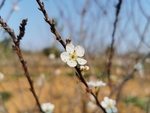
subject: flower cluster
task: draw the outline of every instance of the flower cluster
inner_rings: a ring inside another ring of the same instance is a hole
[[[84,65],[88,62],[84,59],[80,57],[83,57],[85,52],[85,51],[83,47],[78,45],[78,46],[75,47],[72,43],[70,43],[66,45],[66,52],[61,53],[61,56],[60,54],[62,61],[63,61],[67,63],[70,67],[74,67],[77,66],[77,63],[81,65]]]

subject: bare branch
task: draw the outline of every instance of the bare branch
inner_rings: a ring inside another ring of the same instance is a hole
[[[30,75],[27,67],[26,62],[23,57],[20,49],[19,44],[20,40],[24,34],[25,27],[27,20],[28,19],[24,19],[20,25],[20,35],[19,33],[18,38],[16,37],[13,31],[14,30],[11,30],[7,24],[8,23],[5,23],[0,17],[0,23],[3,28],[7,31],[12,38],[13,39],[14,45],[12,45],[13,48],[16,52],[18,56],[24,70],[24,74],[27,78],[28,81],[30,85],[30,90],[32,93],[41,112],[42,113],[44,113],[41,108],[37,95],[36,95],[33,83],[33,81],[30,77]]]
[[[116,13],[116,18],[114,23],[114,27],[112,35],[112,40],[110,49],[110,53],[107,67],[107,70],[108,82],[111,90],[112,84],[110,78],[111,70],[112,60],[114,52],[114,46],[113,48],[115,40],[114,36],[116,31],[116,27],[118,20],[118,15],[120,11],[122,2],[122,0],[119,0],[119,1],[116,7],[117,8]]]
[[[0,9],[3,7],[6,0],[3,0],[0,5]]]

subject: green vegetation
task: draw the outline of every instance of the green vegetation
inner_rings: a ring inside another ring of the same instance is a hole
[[[131,96],[127,96],[123,98],[123,101],[128,105],[129,104],[133,104],[131,105],[137,106],[144,110],[146,110],[147,106],[148,98],[138,97],[133,96],[129,95]]]
[[[9,92],[7,92],[3,91],[5,92],[0,92],[0,94],[2,98],[3,101],[8,101],[12,96],[13,95]]]
[[[42,51],[44,55],[49,56],[49,54],[55,54],[56,58],[60,57],[61,52],[55,47],[53,46],[54,47],[46,48]]]

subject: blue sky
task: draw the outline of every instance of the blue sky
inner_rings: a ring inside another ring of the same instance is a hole
[[[64,40],[65,39],[71,36],[76,44],[80,44],[92,50],[93,52],[97,48],[104,48],[109,45],[110,45],[111,41],[111,37],[113,28],[113,24],[115,17],[115,9],[114,5],[119,1],[115,0],[110,1],[106,0],[101,0],[100,5],[92,1],[90,4],[84,19],[83,29],[86,34],[87,39],[83,45],[80,37],[82,34],[80,33],[81,29],[81,18],[79,14],[84,6],[85,0],[77,0],[73,2],[73,0],[42,0],[45,4],[45,8],[49,14],[50,18],[57,18],[58,22],[58,29],[63,27],[63,31],[59,31]],[[19,25],[23,18],[28,18],[28,22],[26,28],[25,35],[21,42],[21,47],[26,50],[30,50],[32,51],[36,50],[40,50],[46,47],[54,45],[52,44],[61,45],[55,41],[55,37],[50,31],[49,26],[45,23],[44,18],[41,12],[37,8],[39,7],[35,0],[22,0],[16,5],[21,9],[18,11],[14,11],[9,20],[8,25],[14,30],[17,36],[19,29]],[[122,7],[120,15],[119,13],[119,18],[118,27],[116,31],[115,40],[116,51],[121,52],[125,52],[129,50],[134,51],[140,42],[139,37],[135,31],[135,26],[132,24],[135,24],[138,30],[140,35],[142,34],[147,23],[147,19],[146,18],[150,17],[150,0],[139,0],[141,7],[137,2],[138,0],[124,0]],[[4,7],[0,11],[0,16],[5,20],[12,6],[12,0],[6,0]],[[145,34],[145,42],[150,42],[150,35],[148,32],[150,29],[148,26],[148,30]],[[147,52],[147,47],[142,45],[141,51]],[[95,48],[91,49],[90,47],[91,39],[94,44]],[[63,15],[63,17],[60,16],[60,11]],[[95,30],[94,36],[91,34]],[[139,8],[142,7],[143,13]],[[108,14],[104,14],[104,10],[106,13]],[[70,25],[72,27],[67,27]]]

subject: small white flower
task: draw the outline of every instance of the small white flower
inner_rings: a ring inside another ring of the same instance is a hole
[[[13,9],[15,11],[19,11],[21,9],[17,6],[14,6]]]
[[[103,86],[104,86],[106,85],[107,84],[102,81],[95,81],[97,82],[93,81],[89,81],[91,82],[87,82],[88,86],[98,87]]]
[[[102,107],[106,110],[107,113],[117,113],[117,111],[118,111],[116,107],[115,108],[116,101],[108,98],[109,97],[104,97],[104,101],[101,102]]]
[[[93,102],[95,102],[95,99],[93,95],[90,95],[90,100]]]
[[[89,101],[87,105],[89,109],[90,108],[91,110],[95,110],[97,107],[97,105],[90,101]]]
[[[44,85],[46,81],[45,78],[45,74],[41,73],[37,80],[37,85],[40,87]]]
[[[50,55],[49,53],[49,59],[53,60],[54,58],[55,60],[55,54],[51,53]]]
[[[43,103],[41,106],[42,110],[46,113],[52,113],[55,107],[53,104],[49,103]]]
[[[1,81],[4,77],[4,74],[0,72],[0,79]]]
[[[61,74],[61,70],[60,69],[56,69],[54,73],[56,75],[60,75]]]
[[[143,68],[143,64],[140,62],[139,62],[133,67],[138,70],[144,69]]]
[[[89,70],[89,66],[80,66],[80,70],[85,70],[85,71]]]
[[[84,49],[83,47],[78,45],[79,46],[73,47],[75,46],[71,43],[70,43],[66,45],[66,52],[61,53],[61,56],[60,56],[62,60],[63,61],[67,63],[70,67],[75,67],[77,64],[78,63],[81,65],[83,65],[87,63],[88,62],[84,59],[79,57],[83,57],[84,55],[85,50]]]

